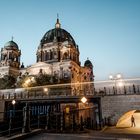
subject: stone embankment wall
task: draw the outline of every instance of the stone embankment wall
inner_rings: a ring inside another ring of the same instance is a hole
[[[5,102],[4,101],[0,101],[0,122],[2,122],[4,118],[4,111],[5,107],[4,109],[5,105]]]
[[[116,124],[120,117],[126,113],[126,112],[134,110],[140,110],[140,95],[136,95],[137,94],[133,95],[122,95],[102,96],[101,99],[102,116],[103,118],[107,118],[110,121],[111,125],[116,125]]]

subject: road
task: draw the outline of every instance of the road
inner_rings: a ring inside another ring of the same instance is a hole
[[[44,133],[28,138],[24,140],[140,140],[140,135],[126,134],[112,134],[104,133],[97,132],[93,133],[79,134],[56,134]]]
[[[34,130],[30,133],[27,133],[15,135],[11,137],[0,137],[0,140],[13,140],[17,139],[32,140],[140,140],[140,127],[121,128],[112,127],[105,127],[101,131],[89,130],[84,129],[86,130],[84,132],[74,133],[64,134],[66,133],[46,133],[48,132],[40,129],[36,130]]]
[[[116,138],[106,137],[100,136],[96,136],[82,135],[78,134],[80,135],[76,134],[77,135],[73,134],[54,134],[42,133],[44,134],[40,134],[31,138],[27,138],[26,140],[118,140]]]

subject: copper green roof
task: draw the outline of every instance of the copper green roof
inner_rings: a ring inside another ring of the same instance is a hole
[[[10,48],[18,49],[18,45],[13,41],[11,41],[7,42],[4,46],[4,48],[7,48],[12,49]]]
[[[58,42],[70,41],[76,48],[76,44],[73,38],[70,34],[71,33],[69,33],[65,30],[61,28],[55,28],[53,29],[52,29],[47,32],[46,32],[41,41],[42,44],[53,42],[55,40]]]
[[[93,66],[90,60],[87,59],[84,64],[84,66],[89,67],[93,67]]]

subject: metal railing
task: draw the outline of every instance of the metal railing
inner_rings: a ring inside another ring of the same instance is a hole
[[[109,80],[107,81],[103,81],[95,82],[95,95],[106,95],[104,96],[108,95],[106,96],[111,95],[124,95],[128,94],[126,95],[136,94],[140,94],[140,78],[132,78],[130,79],[123,79],[115,81]]]
[[[101,124],[98,124],[96,120],[96,118],[89,116],[84,117],[84,116],[78,114],[82,114],[87,111],[88,113],[89,111],[93,114],[95,110],[95,108],[91,108],[71,110],[70,112],[64,112],[66,111],[60,112],[47,112],[49,111],[42,112],[38,110],[35,114],[35,110],[30,108],[31,107],[24,107],[23,110],[10,110],[5,112],[1,112],[0,114],[5,116],[4,120],[1,122],[0,123],[0,137],[3,136],[9,137],[17,134],[24,133],[28,133],[36,129],[44,129],[49,132],[75,132],[83,131],[85,129],[83,128],[92,129],[97,129],[95,130],[101,129]]]
[[[134,84],[130,86],[115,87],[104,87],[96,89],[95,88],[95,93],[93,94],[100,96],[107,96],[112,95],[110,96],[115,95],[129,95],[136,94],[140,95],[140,85],[134,85]]]
[[[123,85],[120,85],[122,86],[115,84],[114,86],[114,82],[110,81],[89,82],[79,83],[72,83],[53,85],[49,85],[37,87],[21,88],[12,89],[0,90],[0,100],[13,99],[28,99],[47,98],[56,98],[68,96],[72,96],[87,95],[97,95],[97,96],[104,95],[121,95],[128,94],[126,95],[133,94],[139,94],[140,92],[140,79],[131,79],[127,80],[123,80]],[[88,90],[84,90],[78,91],[80,90],[75,91],[76,94],[75,95],[70,87],[70,86],[76,84],[80,84],[85,86],[88,85],[92,85],[92,87],[94,82],[94,91],[92,88],[91,90],[93,90],[92,94],[91,93],[91,91],[88,92]]]

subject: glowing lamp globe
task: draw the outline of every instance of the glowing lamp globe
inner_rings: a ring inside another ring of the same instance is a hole
[[[15,105],[16,101],[14,100],[12,100],[12,104]]]
[[[81,101],[82,103],[86,103],[87,101],[88,100],[84,97],[82,97]]]

